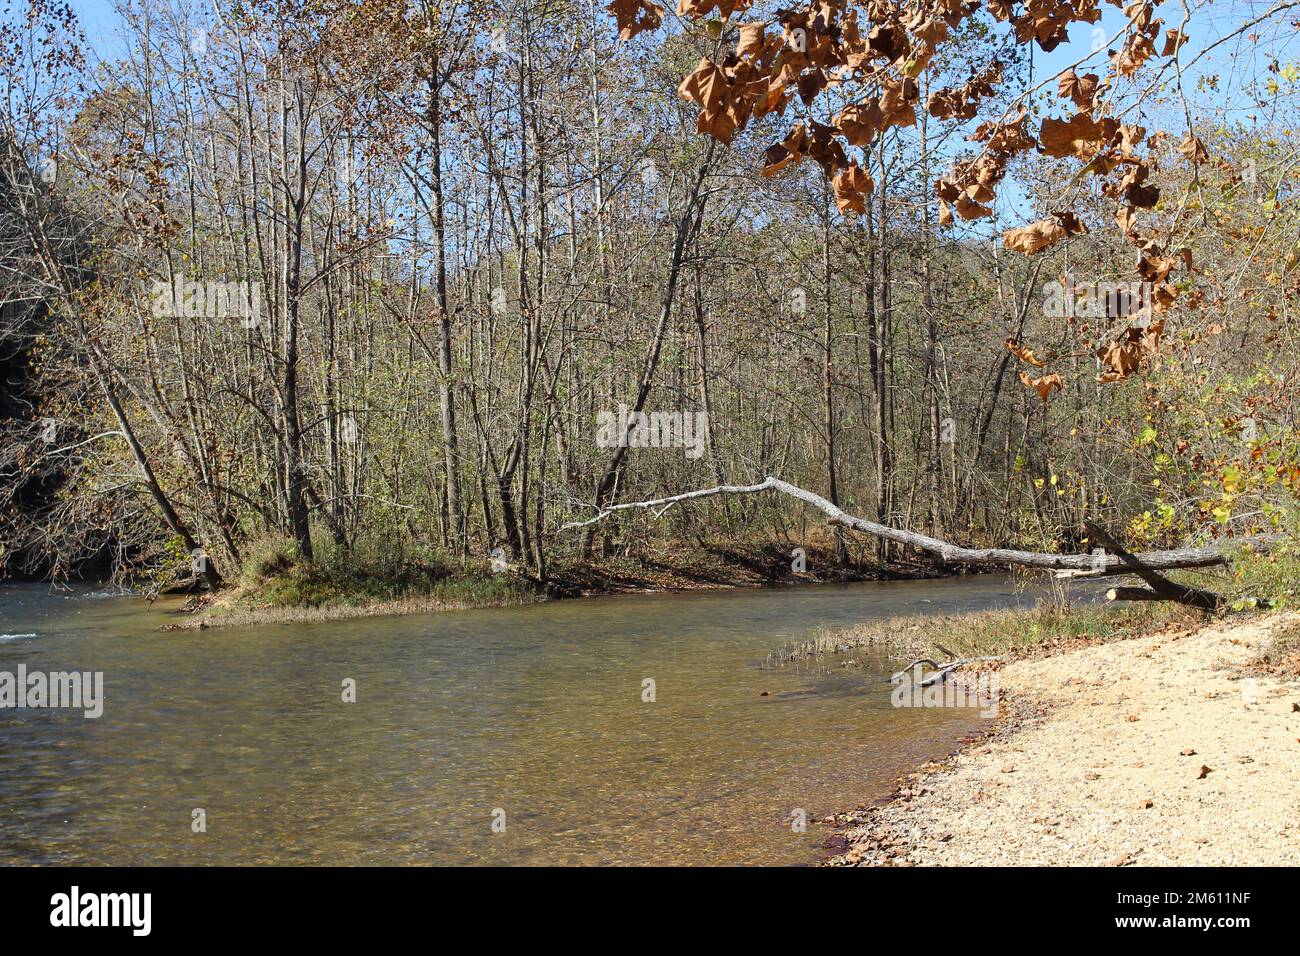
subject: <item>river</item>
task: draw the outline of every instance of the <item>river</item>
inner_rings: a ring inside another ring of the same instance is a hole
[[[895,709],[889,701],[889,660],[864,658],[861,668],[764,668],[769,651],[822,629],[904,614],[944,613],[1028,603],[1004,577],[590,598],[515,608],[205,631],[162,631],[175,606],[84,589],[61,595],[42,585],[0,585],[0,671],[98,671],[104,674],[104,712],[98,719],[59,709],[0,709],[0,864],[807,864],[815,861],[825,832],[815,818],[889,795],[895,776],[948,750],[983,718],[967,709]],[[355,682],[355,702],[344,702],[345,682]]]

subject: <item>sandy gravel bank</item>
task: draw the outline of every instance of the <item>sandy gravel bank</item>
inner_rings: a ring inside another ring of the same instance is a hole
[[[1002,690],[1010,700],[996,734],[941,764],[924,768],[905,783],[893,803],[840,816],[848,849],[828,862],[832,865],[1300,865],[1300,682],[1254,672],[1245,666],[1267,648],[1274,631],[1297,617],[1277,615],[1091,646],[1050,657],[1007,664],[1001,671]]]

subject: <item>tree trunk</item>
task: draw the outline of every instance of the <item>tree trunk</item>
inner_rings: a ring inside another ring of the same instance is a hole
[[[676,289],[687,247],[687,241],[703,212],[704,202],[700,197],[703,185],[712,166],[716,141],[710,139],[706,148],[705,158],[699,167],[676,227],[674,244],[664,291],[661,299],[659,317],[651,344],[645,358],[635,401],[631,409],[633,414],[642,412],[652,387],[666,333],[669,326]],[[632,414],[627,421],[619,423],[620,438],[596,488],[595,503],[598,508],[608,507],[614,499],[615,484],[627,453],[627,439],[632,427]],[[584,561],[591,558],[593,529],[585,532],[580,543],[580,553]]]
[[[436,292],[439,326],[438,356],[439,366],[439,398],[441,415],[443,458],[446,477],[446,508],[451,529],[451,546],[462,555],[468,554],[468,534],[461,496],[458,439],[455,404],[452,388],[452,334],[448,290],[445,242],[445,208],[442,169],[442,149],[441,142],[442,118],[440,60],[435,52],[431,59],[428,87],[429,104],[430,170],[434,220],[433,224],[436,265]]]

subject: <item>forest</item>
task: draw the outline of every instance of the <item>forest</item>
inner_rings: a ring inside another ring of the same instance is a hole
[[[716,496],[688,507],[607,509],[774,476],[870,522],[973,547],[1085,554],[1099,546],[1091,523],[1134,552],[1293,535],[1300,478],[1297,390],[1297,4],[1101,3],[1096,0],[823,0],[790,8],[743,0],[682,0],[675,11],[648,0],[243,0],[123,0],[113,41],[91,44],[87,25],[58,0],[8,3],[0,48],[0,574],[23,578],[107,576],[156,588],[223,587],[292,575],[281,601],[315,603],[351,586],[396,594],[472,577],[480,588],[590,586],[634,563],[691,566],[719,554],[791,568],[790,555],[859,572],[918,563],[923,552],[888,538],[852,535],[782,496]]]

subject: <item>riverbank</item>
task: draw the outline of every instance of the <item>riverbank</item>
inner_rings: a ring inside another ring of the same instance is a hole
[[[545,587],[507,567],[495,571],[479,562],[460,568],[404,565],[400,574],[357,574],[353,568],[341,573],[326,567],[304,565],[273,551],[254,565],[239,585],[212,595],[205,593],[191,597],[164,627],[171,630],[313,622],[479,608],[519,606],[551,600],[618,594],[775,587],[882,580],[908,580],[952,576],[953,572],[925,563],[894,563],[883,565],[864,560],[840,564],[831,545],[809,545],[797,558],[785,544],[694,543],[689,546],[662,546],[638,555],[611,556],[582,563],[558,564],[551,572]]]
[[[999,667],[1002,710],[991,728],[949,759],[924,766],[904,780],[890,803],[838,815],[828,865],[1295,865],[1300,862],[1300,663],[1300,615],[1289,613],[1236,618],[1195,627],[1174,620],[1150,634],[1116,640],[1081,639],[1026,653]]]

